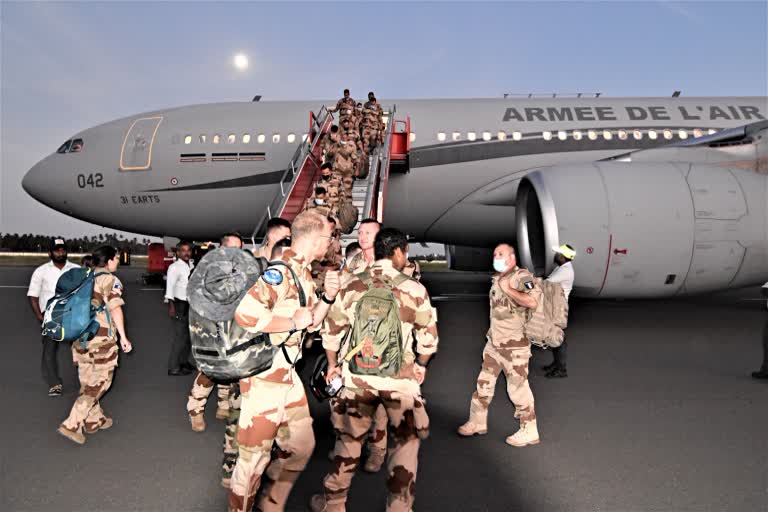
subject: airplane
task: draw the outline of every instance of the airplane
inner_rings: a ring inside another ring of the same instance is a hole
[[[574,295],[607,298],[656,297],[705,292],[757,284],[768,281],[768,143],[768,97],[720,97],[612,98],[580,97],[381,100],[391,117],[388,124],[403,118],[409,147],[404,165],[390,172],[381,216],[385,224],[399,227],[416,241],[448,244],[451,269],[487,270],[488,248],[505,239],[516,244],[520,263],[542,276],[553,270],[553,248],[566,241],[577,249]],[[193,105],[143,113],[102,124],[75,134],[27,172],[21,184],[27,193],[47,206],[81,220],[108,227],[147,234],[205,240],[231,229],[250,234],[283,188],[291,158],[315,139],[315,114],[334,101],[258,101]]]

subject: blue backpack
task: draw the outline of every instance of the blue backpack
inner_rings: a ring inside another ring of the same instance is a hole
[[[93,307],[91,303],[93,296],[95,280],[97,276],[109,273],[103,272],[96,273],[92,268],[81,267],[72,269],[62,274],[57,283],[55,295],[48,302],[45,309],[42,327],[42,334],[56,341],[73,341],[80,340],[84,349],[87,342],[97,334],[99,325],[95,315],[104,310],[110,323],[109,313],[104,303],[97,307]]]

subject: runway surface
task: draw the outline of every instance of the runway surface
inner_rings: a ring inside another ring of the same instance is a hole
[[[540,368],[552,355],[538,351],[532,360],[531,378],[542,444],[517,450],[504,444],[504,438],[518,428],[501,377],[491,411],[487,437],[460,439],[454,429],[466,419],[488,324],[487,274],[432,273],[424,276],[439,312],[440,352],[430,368],[423,391],[432,423],[431,437],[421,445],[415,511],[768,511],[768,383],[751,380],[749,373],[759,365],[762,330],[768,314],[757,290],[741,290],[705,297],[649,301],[573,301],[568,332],[570,378],[555,381],[544,378]],[[208,403],[206,433],[192,433],[184,406],[192,377],[167,377],[166,366],[171,330],[160,290],[139,283],[139,269],[121,269],[117,272],[125,284],[127,331],[135,353],[120,356],[120,366],[112,388],[101,403],[115,423],[111,429],[89,436],[85,446],[78,446],[54,432],[75,400],[77,382],[68,347],[62,345],[59,355],[65,396],[50,399],[40,373],[41,348],[38,326],[24,295],[33,268],[0,267],[0,294],[3,355],[0,359],[3,404],[0,511],[224,511],[226,491],[219,485],[223,424],[215,419],[215,399]],[[303,510],[310,495],[320,490],[331,440],[327,406],[311,399],[317,447],[311,461],[292,492],[288,510]],[[351,511],[384,511],[385,475],[356,474],[347,508]]]

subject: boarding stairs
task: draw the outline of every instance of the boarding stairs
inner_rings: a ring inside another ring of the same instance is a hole
[[[278,216],[292,222],[301,211],[307,199],[311,197],[318,180],[323,157],[320,141],[321,135],[328,133],[333,122],[333,115],[323,106],[317,114],[310,113],[310,130],[306,139],[301,142],[280,181],[280,189],[267,208],[254,229],[251,239],[254,245],[263,240],[268,220],[273,217]],[[352,201],[358,210],[358,221],[353,231],[349,234],[342,236],[342,247],[357,240],[357,230],[362,219],[372,217],[382,222],[390,170],[400,171],[407,170],[410,141],[410,120],[401,121],[394,120],[395,106],[385,111],[384,117],[386,124],[384,142],[376,147],[369,156],[369,174],[364,180],[354,180]]]

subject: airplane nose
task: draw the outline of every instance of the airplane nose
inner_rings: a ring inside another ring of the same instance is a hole
[[[43,166],[43,160],[32,167],[24,176],[21,184],[26,193],[37,200],[42,202],[41,198],[44,187],[45,180]]]

